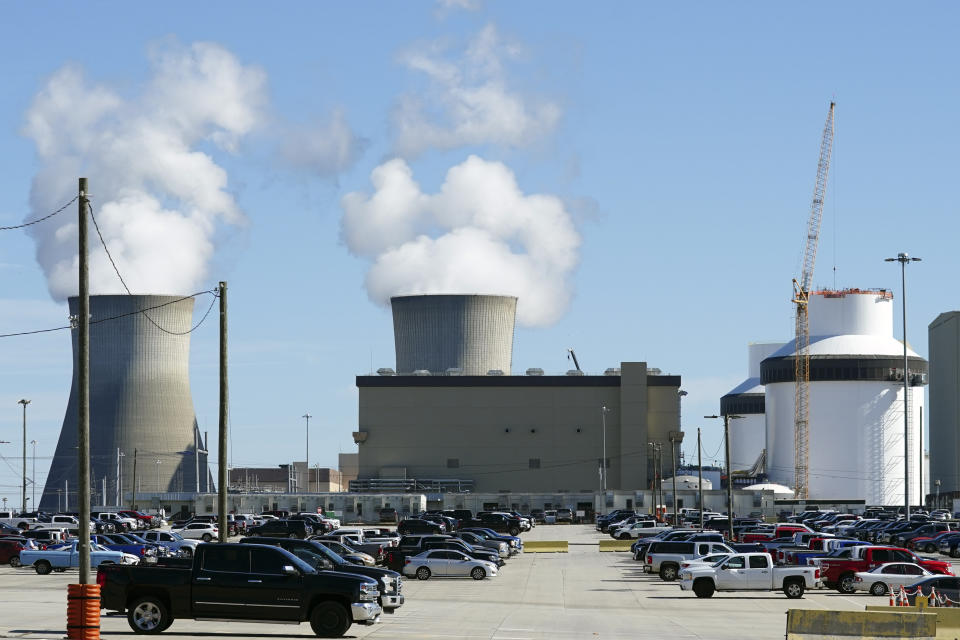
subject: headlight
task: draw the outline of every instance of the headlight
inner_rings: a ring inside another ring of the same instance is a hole
[[[373,601],[377,600],[379,593],[376,583],[366,583],[366,582],[360,585],[360,601]]]

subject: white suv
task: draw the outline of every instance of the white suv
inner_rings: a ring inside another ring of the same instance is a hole
[[[171,530],[186,539],[202,540],[205,542],[210,542],[218,537],[218,527],[211,523],[191,523],[180,529]]]

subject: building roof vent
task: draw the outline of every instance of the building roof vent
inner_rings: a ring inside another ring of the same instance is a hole
[[[544,372],[542,368],[529,368],[525,371],[527,376],[543,376]]]
[[[576,369],[571,369],[566,372],[567,377],[568,376],[581,376],[585,375],[583,371]]]
[[[414,371],[413,370],[412,375],[417,376],[430,376],[431,374],[432,373],[428,370],[424,369],[418,369]]]
[[[392,376],[396,375],[394,369],[387,367],[382,367],[377,370],[377,374],[381,376]]]
[[[487,375],[490,376],[503,376],[504,374],[503,370],[499,369],[491,369],[487,371]]]
[[[617,367],[611,367],[613,368],[608,368],[604,371],[604,375],[609,376],[621,376],[621,368]]]

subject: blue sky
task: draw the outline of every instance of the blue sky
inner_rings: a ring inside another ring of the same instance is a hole
[[[303,457],[303,412],[312,413],[310,460],[335,467],[337,453],[351,451],[358,410],[354,376],[394,363],[390,312],[369,299],[363,285],[372,257],[358,256],[351,238],[341,235],[342,197],[354,191],[372,197],[371,171],[401,157],[424,195],[439,192],[449,172],[472,156],[511,172],[520,192],[555,197],[579,238],[575,266],[550,272],[569,298],[548,322],[517,330],[513,371],[536,367],[559,373],[569,368],[565,348],[574,347],[585,370],[598,373],[623,361],[641,360],[684,378],[683,427],[704,426],[706,451],[720,445],[720,426],[699,417],[718,411],[719,397],[746,377],[746,344],[791,338],[791,280],[798,272],[823,123],[830,99],[838,101],[836,142],[815,280],[818,286],[894,288],[899,303],[899,268],[882,260],[904,250],[925,260],[909,268],[909,342],[926,356],[926,325],[941,312],[958,307],[950,276],[958,270],[955,151],[958,145],[957,10],[951,3],[622,3],[549,2],[379,3],[293,3],[268,11],[253,2],[168,3],[163,11],[119,3],[9,5],[0,62],[5,88],[0,107],[0,148],[4,149],[0,226],[19,223],[76,188],[77,172],[109,167],[117,159],[100,148],[73,144],[80,132],[60,122],[53,144],[73,145],[77,170],[50,172],[60,154],[44,154],[26,126],[39,94],[65,66],[82,72],[88,87],[100,86],[141,115],[178,102],[151,104],[156,75],[149,51],[188,52],[197,43],[209,43],[254,77],[256,110],[250,122],[230,125],[235,145],[200,136],[188,149],[205,154],[225,173],[227,193],[246,222],[217,222],[209,238],[214,245],[199,289],[225,279],[230,285],[232,463],[268,466]],[[0,341],[0,427],[0,453],[0,495],[18,494],[19,398],[29,397],[30,438],[37,438],[37,484],[41,484],[63,420],[71,374],[69,334],[63,332]],[[33,238],[18,230],[0,235],[0,333],[62,325],[67,309],[52,299]],[[191,373],[200,428],[215,432],[217,419],[216,324],[210,321],[193,334]],[[431,144],[400,139],[400,104],[419,103],[413,123],[439,133]],[[466,116],[450,110],[463,89],[495,94]],[[525,122],[497,110],[501,103],[526,108]],[[98,186],[118,177],[88,173],[97,207]],[[174,207],[146,178],[141,188]]]

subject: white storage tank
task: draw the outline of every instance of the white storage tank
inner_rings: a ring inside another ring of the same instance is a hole
[[[766,446],[766,431],[764,390],[760,380],[760,362],[782,347],[784,343],[777,343],[752,343],[748,345],[748,378],[742,382],[720,399],[721,415],[737,415],[743,417],[729,420],[731,456],[731,471],[748,471],[757,462]]]
[[[887,290],[811,291],[809,303],[810,343],[809,428],[809,497],[813,499],[865,499],[867,504],[899,505],[904,503],[904,435],[903,344],[893,336],[893,294]],[[761,362],[761,383],[765,385],[767,473],[771,482],[794,486],[795,343],[791,342]],[[909,462],[911,504],[919,504],[920,434],[928,362],[908,348],[909,416]]]

